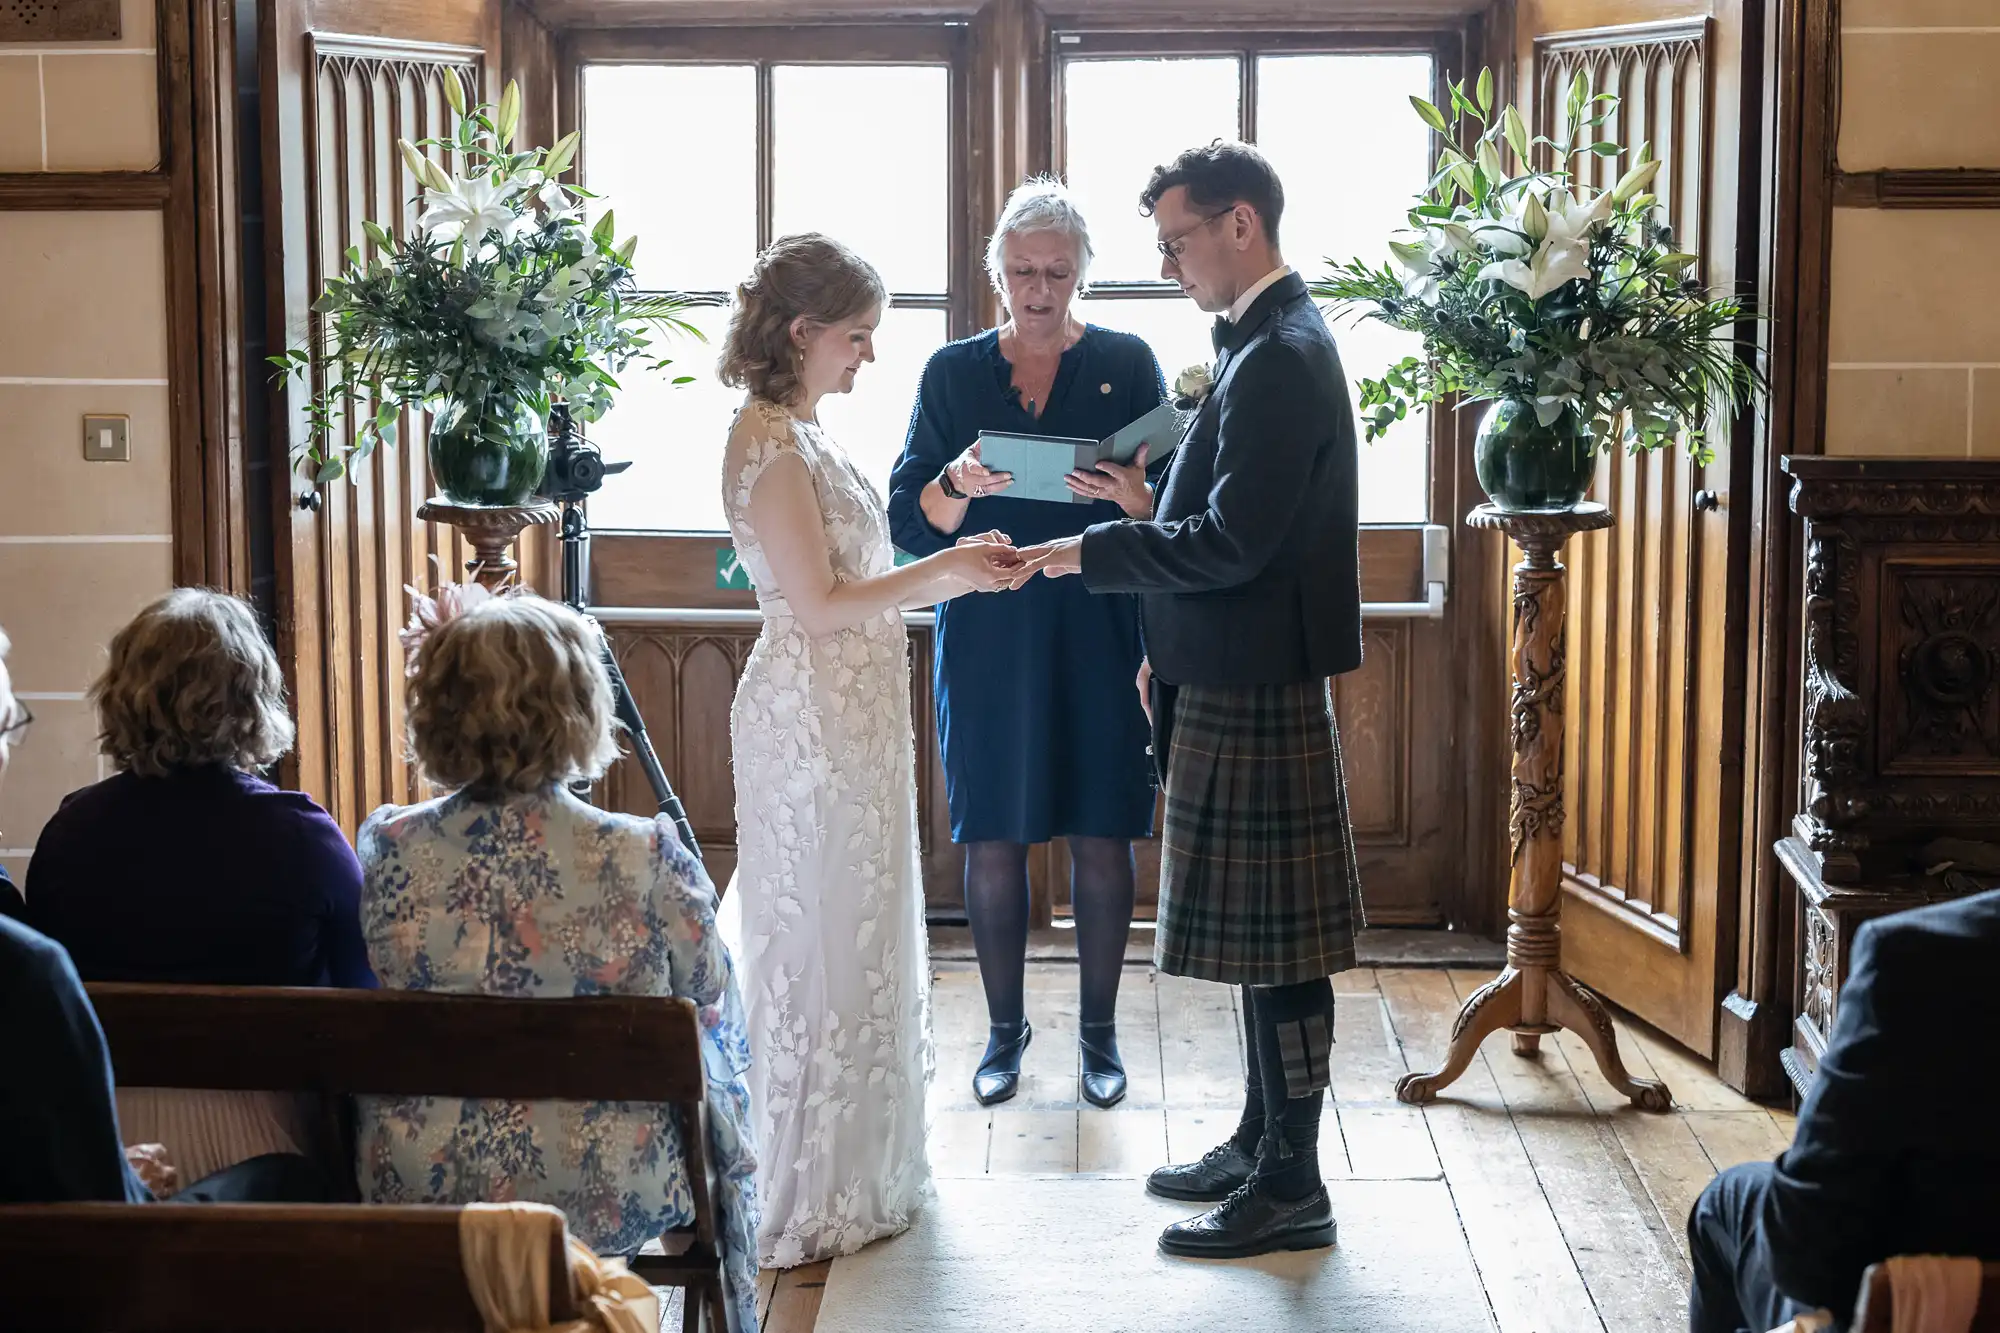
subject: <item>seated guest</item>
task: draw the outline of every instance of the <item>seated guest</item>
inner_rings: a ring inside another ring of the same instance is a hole
[[[754,1162],[748,1137],[747,1043],[732,962],[714,930],[715,893],[701,864],[682,848],[671,821],[604,812],[574,796],[565,783],[598,776],[615,756],[611,691],[596,628],[566,607],[527,596],[485,602],[436,627],[417,649],[408,712],[413,752],[427,777],[453,794],[417,806],[383,808],[365,822],[357,842],[365,872],[363,926],[375,972],[391,988],[518,997],[567,997],[605,994],[683,996],[700,1005],[709,1090],[711,1154],[723,1176],[723,1238],[731,1289],[746,1328],[755,1328]],[[365,1198],[380,1203],[542,1202],[563,1209],[577,1238],[601,1253],[629,1254],[667,1229],[693,1220],[677,1118],[668,1106],[474,1100],[438,1096],[361,1099],[358,1169]]]
[[[151,1198],[124,1158],[112,1090],[111,1070],[102,1033],[71,962],[60,946],[9,918],[16,913],[0,910],[0,1145],[0,1203],[96,1201],[144,1201]],[[4,778],[13,747],[25,733],[30,714],[14,695],[4,658],[10,643],[0,630],[0,780]],[[0,909],[19,906],[12,883],[0,868]]]
[[[338,827],[308,796],[275,788],[255,775],[288,751],[294,738],[278,663],[248,604],[220,593],[189,587],[159,598],[113,638],[107,668],[91,688],[103,750],[119,772],[66,798],[39,838],[26,881],[26,923],[63,945],[86,982],[371,987],[359,925],[359,865]],[[133,1139],[164,1144],[185,1180],[197,1180],[250,1159],[270,1157],[258,1197],[272,1202],[332,1197],[307,1155],[314,1143],[301,1099],[287,1094],[133,1088],[120,1091],[118,1117]]]
[[[1802,1313],[1824,1308],[1844,1328],[1866,1266],[1899,1255],[1936,1254],[2000,1261],[2000,1146],[1978,1112],[1994,1078],[1963,1034],[1991,1032],[2000,1021],[2000,1002],[1985,973],[2000,956],[2000,889],[1879,919],[1860,929],[1826,1053],[1799,1115],[1793,1145],[1773,1163],[1750,1163],[1726,1170],[1702,1193],[1688,1222],[1694,1275],[1690,1314],[1693,1333],[1763,1333]]]

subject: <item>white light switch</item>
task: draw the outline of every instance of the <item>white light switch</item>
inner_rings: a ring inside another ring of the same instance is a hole
[[[116,462],[129,462],[129,417],[122,415],[87,415],[83,418],[84,428],[84,456],[87,461]]]

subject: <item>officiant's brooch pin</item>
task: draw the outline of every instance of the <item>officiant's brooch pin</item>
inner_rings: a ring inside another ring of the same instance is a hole
[[[1185,412],[1197,409],[1214,388],[1214,381],[1209,366],[1197,364],[1187,367],[1178,374],[1173,384],[1174,405],[1177,410]]]

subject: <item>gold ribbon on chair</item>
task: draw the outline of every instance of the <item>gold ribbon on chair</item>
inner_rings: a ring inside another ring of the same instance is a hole
[[[459,1230],[461,1260],[468,1288],[489,1333],[657,1333],[660,1317],[658,1297],[645,1282],[629,1272],[621,1259],[600,1259],[585,1245],[568,1235],[561,1211],[539,1203],[471,1204],[462,1209]],[[566,1256],[570,1303],[579,1317],[551,1325],[551,1256],[560,1252]]]

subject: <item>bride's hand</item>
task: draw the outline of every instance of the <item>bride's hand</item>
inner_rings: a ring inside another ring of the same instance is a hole
[[[947,571],[952,578],[974,591],[993,592],[1010,588],[1018,575],[1021,559],[1012,544],[973,539],[960,543],[944,554]]]
[[[959,546],[978,545],[997,545],[1011,548],[1012,541],[1010,536],[998,530],[990,530],[984,533],[970,535],[959,538],[955,545]]]

